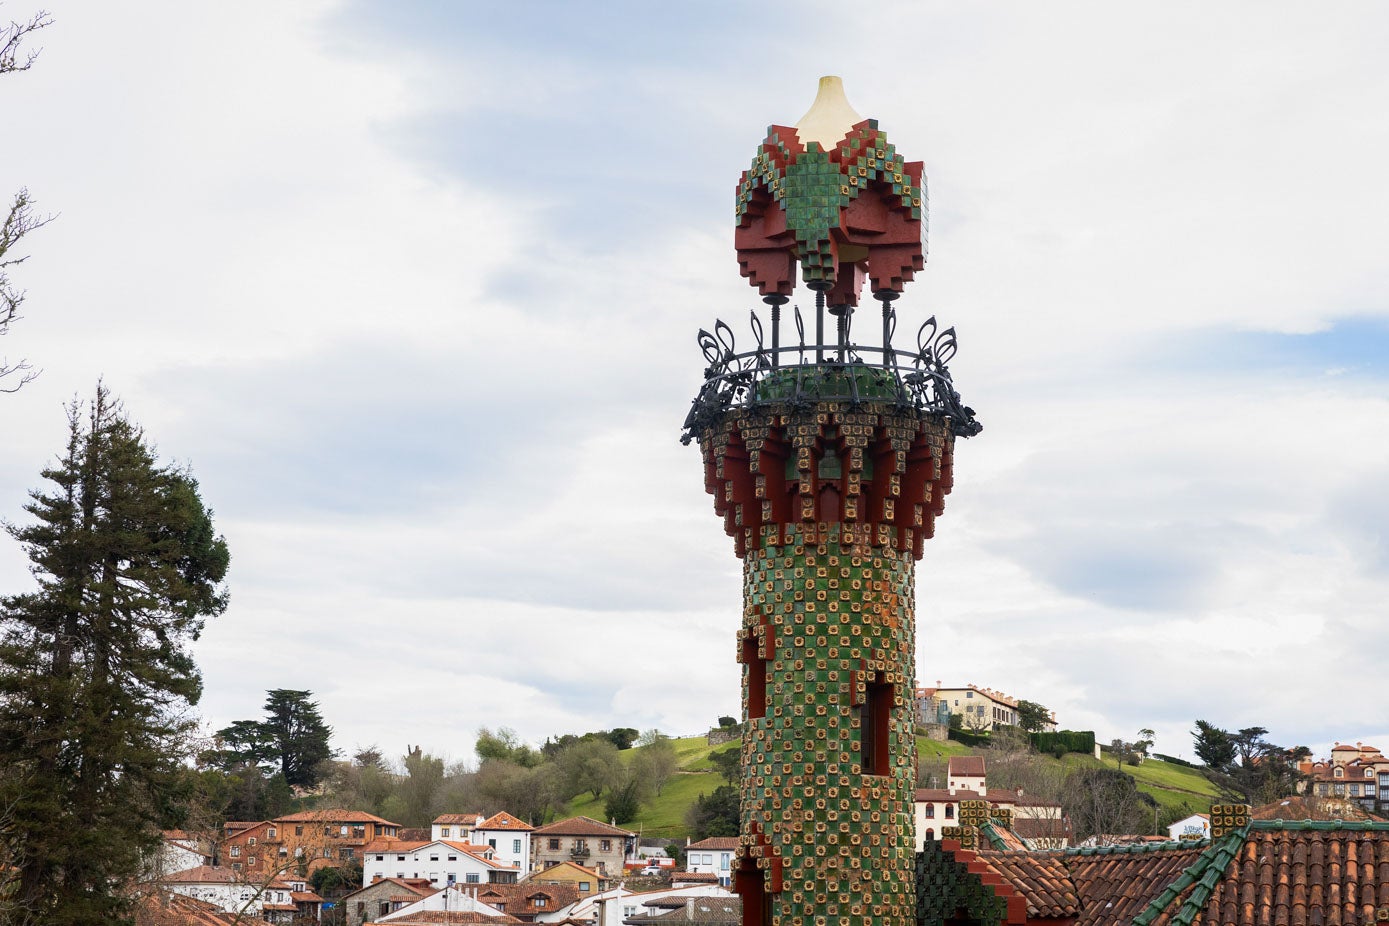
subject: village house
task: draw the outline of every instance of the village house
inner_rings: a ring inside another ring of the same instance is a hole
[[[477,825],[485,819],[485,815],[478,813],[445,813],[435,818],[431,824],[430,838],[436,840],[444,840],[462,842],[470,842],[472,834]]]
[[[1309,778],[1299,785],[1299,791],[1323,798],[1343,798],[1353,801],[1372,813],[1389,812],[1389,757],[1385,757],[1377,747],[1358,742],[1354,745],[1335,743],[1329,760],[1307,760],[1300,763],[1298,770]]]
[[[398,836],[399,825],[362,811],[340,810],[323,810],[296,813],[261,822],[227,824],[223,841],[218,854],[220,863],[245,874],[251,881],[287,874],[307,876],[319,868],[361,861],[363,848],[370,842]]]
[[[389,877],[379,879],[343,896],[338,903],[345,914],[347,926],[360,926],[369,921],[382,918],[436,891],[427,879],[410,879]]]
[[[1001,692],[968,684],[962,687],[943,687],[938,680],[935,689],[916,689],[918,703],[917,714],[929,713],[936,718],[943,717],[948,724],[950,714],[960,715],[963,729],[979,732],[991,731],[1000,726],[1019,726],[1018,700]],[[1054,714],[1044,728],[1056,729]],[[931,701],[933,708],[922,707],[922,701]]]
[[[495,924],[520,923],[519,919],[492,907],[472,895],[447,886],[406,904],[379,920],[369,920],[368,923],[387,923],[399,926],[447,926],[449,924]]]
[[[515,917],[523,922],[533,922],[542,915],[548,915],[578,901],[582,897],[573,884],[540,882],[530,880],[510,885],[497,884],[481,886],[457,885],[454,889],[469,893],[492,908]]]
[[[960,804],[964,801],[987,801],[991,806],[1008,812],[1010,828],[1028,847],[1036,849],[1060,849],[1069,845],[1071,830],[1060,805],[1007,789],[988,789],[985,762],[982,756],[955,756],[947,762],[946,788],[917,789],[914,794],[915,846],[920,852],[930,840],[939,839],[943,827],[958,825]]]
[[[725,887],[731,885],[733,860],[740,840],[736,837],[711,837],[692,843],[686,847],[686,872],[713,875],[719,884]]]
[[[604,877],[595,870],[567,861],[533,872],[526,883],[562,886],[566,886],[574,889],[578,897],[586,897],[604,890],[612,883],[612,879]]]
[[[567,861],[595,870],[603,877],[613,876],[622,872],[626,857],[635,851],[637,834],[584,816],[578,816],[535,829],[531,834],[532,844],[532,871],[542,871],[548,867]]]
[[[226,867],[201,865],[183,871],[164,874],[159,883],[167,891],[208,903],[223,911],[259,919],[270,914],[294,910],[290,894],[291,886],[283,882],[253,883],[240,873]]]
[[[518,868],[522,877],[529,874],[531,865],[531,837],[534,827],[503,811],[477,823],[468,841],[474,844],[490,846],[495,851],[497,860]]]
[[[501,861],[490,846],[442,840],[417,842],[387,839],[365,846],[362,857],[363,885],[368,887],[374,880],[394,877],[398,879],[425,879],[437,889],[455,883],[465,884],[516,883],[520,874],[519,868]]]

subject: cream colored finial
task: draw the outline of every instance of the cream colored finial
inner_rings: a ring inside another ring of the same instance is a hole
[[[863,120],[846,99],[841,79],[836,76],[821,76],[817,96],[811,107],[795,125],[802,144],[817,141],[823,150],[829,150],[842,140],[852,126]]]

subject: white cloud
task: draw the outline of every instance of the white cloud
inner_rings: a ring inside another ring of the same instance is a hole
[[[242,4],[226,11],[163,3],[131,12],[83,2],[59,10],[38,68],[0,83],[10,133],[0,189],[26,184],[61,219],[33,238],[29,314],[4,346],[47,368],[20,396],[1,398],[0,515],[15,519],[40,466],[61,444],[61,402],[104,376],[169,456],[191,460],[233,548],[233,605],[198,644],[212,725],[255,714],[267,687],[313,688],[343,743],[416,744],[464,758],[477,726],[512,726],[530,738],[613,725],[691,732],[736,709],[739,566],[703,491],[698,452],[674,442],[703,365],[693,333],[721,315],[741,332],[756,297],[736,275],[726,205],[766,123],[794,121],[808,104],[817,74],[770,58],[741,23],[690,10],[614,17],[587,43],[591,22],[475,18],[469,9],[401,8],[384,22],[367,6]],[[1386,646],[1375,620],[1388,583],[1378,501],[1389,454],[1382,381],[1243,356],[1235,364],[1206,348],[1247,331],[1311,332],[1351,317],[1384,319],[1389,202],[1388,78],[1380,63],[1389,17],[1379,9],[1077,5],[902,6],[887,54],[876,24],[847,47],[832,6],[798,7],[786,34],[801,61],[836,61],[853,101],[931,175],[932,260],[899,306],[905,333],[932,312],[961,332],[955,379],[987,430],[958,448],[957,484],[920,569],[918,671],[924,680],[975,681],[1041,701],[1106,740],[1154,725],[1162,752],[1186,753],[1195,716],[1229,727],[1260,723],[1288,742],[1357,738],[1379,721],[1352,708],[1328,718],[1288,680],[1369,667]],[[25,562],[16,547],[0,551],[0,591],[25,587]],[[382,707],[391,686],[403,700],[459,693],[409,716]]]

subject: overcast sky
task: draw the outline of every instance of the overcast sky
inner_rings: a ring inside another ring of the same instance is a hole
[[[957,448],[956,483],[918,572],[918,680],[986,685],[1051,706],[1064,726],[1111,739],[1154,727],[1159,751],[1189,756],[1195,717],[1229,728],[1261,724],[1281,743],[1375,742],[1389,750],[1389,721],[1377,692],[1389,643],[1389,67],[1389,8],[1381,4],[766,4],[361,2],[53,2],[36,68],[0,79],[0,194],[25,186],[57,220],[28,241],[26,315],[0,347],[43,368],[41,379],[0,402],[0,517],[22,521],[25,494],[63,444],[63,403],[104,378],[167,458],[190,463],[232,551],[231,605],[197,643],[209,727],[259,715],[266,688],[311,688],[343,749],[369,744],[468,758],[478,726],[510,726],[529,739],[619,725],[690,735],[738,708],[739,564],[703,490],[699,453],[677,439],[704,365],[694,334],[721,315],[741,330],[757,296],[739,277],[732,247],[733,188],[771,123],[793,124],[811,103],[821,73],[842,74],[850,101],[929,174],[930,263],[897,306],[907,331],[933,312],[960,332],[954,379],[986,430]],[[0,543],[0,593],[30,587],[22,550]],[[6,0],[0,20],[29,17],[32,0]]]

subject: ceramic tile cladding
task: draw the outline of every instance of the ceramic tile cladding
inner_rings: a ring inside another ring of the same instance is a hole
[[[914,675],[913,555],[887,546],[875,547],[840,524],[817,524],[812,532],[797,526],[774,532],[744,558],[745,610],[738,651],[744,664],[744,701],[751,717],[744,743],[742,797],[743,852],[767,870],[779,858],[782,887],[774,902],[774,922],[780,926],[815,926],[846,921],[873,926],[907,923],[915,906],[912,824],[914,774],[911,694]],[[874,748],[887,758],[874,768]],[[874,721],[873,712],[886,708],[885,720]],[[765,671],[765,688],[752,680]],[[750,701],[765,697],[765,707]]]

